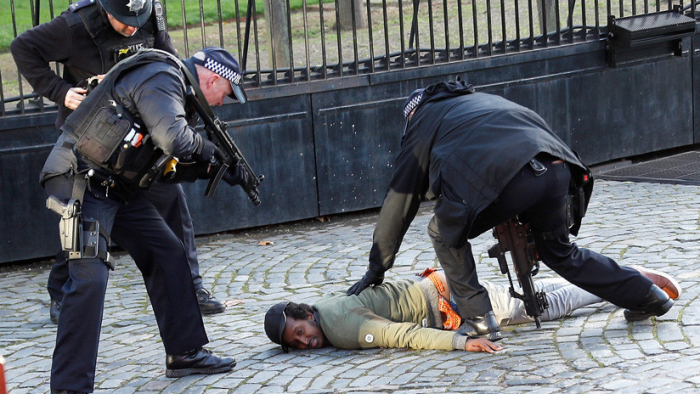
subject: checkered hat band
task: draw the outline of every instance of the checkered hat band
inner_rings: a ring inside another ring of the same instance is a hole
[[[237,85],[240,85],[241,79],[241,75],[229,68],[222,64],[215,61],[210,58],[207,58],[204,67],[221,76],[232,82]]]
[[[404,118],[408,118],[409,114],[417,107],[421,100],[423,96],[423,93],[421,93],[415,97],[406,104],[403,111]]]

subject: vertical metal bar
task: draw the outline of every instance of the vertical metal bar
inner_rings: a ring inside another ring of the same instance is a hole
[[[221,0],[216,0],[217,2],[218,21],[219,33],[219,47],[223,48],[224,47],[223,30],[223,20],[221,4]]]
[[[569,33],[569,42],[572,43],[574,42],[574,35],[573,16],[575,0],[568,0],[567,4],[568,6],[567,10],[568,12],[567,22]]]
[[[406,64],[405,32],[404,26],[403,13],[403,0],[398,0],[399,8],[399,19],[400,41],[400,64],[401,68],[405,68]]]
[[[587,41],[587,26],[586,9],[586,5],[585,1],[580,1],[581,6],[582,18],[582,30],[581,32],[583,41]],[[572,17],[572,25],[573,23],[573,15]],[[594,5],[597,6],[597,4]]]
[[[205,26],[204,13],[203,4],[203,0],[199,0],[200,25],[201,37],[202,48],[207,47],[206,39]]]
[[[636,15],[637,14],[636,11],[636,0],[632,0],[632,15]]]
[[[488,44],[487,55],[493,55],[493,34],[492,21],[491,4],[491,0],[486,0],[487,12],[486,11],[487,21],[487,28]]]
[[[257,9],[255,5],[253,5],[252,10],[253,32],[255,46],[256,64],[256,78],[260,87],[262,83],[261,65],[260,54],[260,47],[258,35],[257,14]]]
[[[383,8],[383,23],[385,46],[385,53],[386,69],[387,71],[391,69],[391,56],[389,36],[388,18],[387,11],[387,4],[386,0],[382,0]],[[400,3],[399,4],[399,15],[401,14]]]
[[[464,51],[465,53],[464,31],[463,22],[464,24],[463,17],[462,0],[457,0],[458,10],[459,37],[459,60],[464,60],[465,56]]]
[[[555,4],[555,11],[554,9],[555,17],[555,26],[553,26],[555,34],[555,39],[554,41],[556,45],[560,45],[561,43],[561,38],[562,34],[561,33],[560,12],[559,2],[557,1],[553,4]],[[547,38],[548,40],[548,35]]]
[[[501,20],[503,51],[504,55],[507,51],[507,46],[508,48],[507,41],[507,30],[505,12],[505,1],[501,0],[500,6],[501,8]]]
[[[445,61],[449,63],[451,56],[450,51],[451,51],[450,47],[449,26],[448,4],[448,0],[443,0],[443,12],[444,24],[445,46]]]
[[[253,18],[253,16],[255,5],[254,0],[247,0],[246,22],[245,33],[245,38],[243,48],[242,56],[240,57],[243,71],[247,69],[247,58],[250,35],[251,22]],[[238,0],[236,0],[236,4],[238,5]],[[240,38],[239,40],[239,47],[240,45]]]
[[[234,0],[234,4],[236,19],[236,25],[237,43],[238,59],[241,65],[242,72],[246,72],[246,59],[244,58],[242,45],[241,41],[240,12],[240,7],[239,0]],[[247,39],[245,43],[246,47],[246,56],[247,54]],[[249,23],[246,24],[246,30],[248,27]]]
[[[620,13],[619,17],[624,17],[624,4],[623,0],[619,0],[619,13]]]
[[[292,35],[291,14],[290,1],[286,0],[287,14],[288,43],[289,57],[289,74],[290,82],[294,82],[295,77],[294,64],[293,46]]]
[[[520,2],[519,0],[515,0],[514,2],[515,10],[515,30],[516,32],[514,46],[516,51],[520,53],[521,47],[521,39],[520,12]]]
[[[409,41],[409,49],[414,47],[414,37],[417,41],[419,40],[418,35],[418,20],[419,0],[413,0],[413,14],[411,24],[411,29]],[[416,43],[416,47],[419,47],[418,43]]]
[[[644,14],[649,13],[649,4],[648,0],[644,0]]]
[[[272,32],[269,32],[270,38],[268,43],[269,49],[269,53],[271,61],[272,75],[271,73],[273,83],[273,87],[278,85],[277,76],[277,70],[276,55],[274,38]],[[273,9],[275,7],[269,7],[269,11],[270,15],[266,15],[266,19],[269,17],[270,22],[275,21],[275,17]]]
[[[529,22],[529,27],[530,37],[529,35],[530,43],[530,49],[534,49],[535,44],[534,31],[534,15],[532,1],[534,0],[528,0]]]
[[[307,5],[306,0],[302,0],[302,4],[304,36],[304,40],[306,57],[305,56],[306,64],[306,81],[310,81],[310,50],[308,30],[308,24]]]
[[[190,57],[189,52],[189,46],[188,35],[186,19],[185,0],[181,0],[182,25],[183,29],[183,34],[185,49],[185,58],[189,58]]]
[[[338,0],[335,0],[335,5],[336,27],[337,40],[338,56],[338,68],[339,76],[342,77],[343,75],[343,67],[344,67],[343,63],[342,42],[342,35],[340,23],[339,10],[340,9]]]
[[[359,74],[359,65],[357,39],[357,30],[356,17],[355,13],[356,5],[355,0],[350,0],[351,12],[351,19],[353,39],[353,53],[354,59],[355,75]]]
[[[40,0],[29,0],[30,12],[33,27],[38,25],[39,18],[38,15],[38,8]],[[34,1],[38,2],[37,3],[37,10],[35,11]]]
[[[369,52],[370,63],[369,66],[369,72],[373,74],[375,70],[374,59],[373,36],[372,16],[370,0],[366,0],[367,10],[367,24],[368,30]]]
[[[598,3],[599,2],[595,2],[594,8],[595,24],[595,33],[594,40],[598,39],[600,37],[601,33],[600,20],[599,21],[600,15]]]
[[[21,73],[17,73],[19,92],[19,100],[17,106],[20,110],[20,114],[24,114],[25,112],[24,100],[24,96],[22,84],[22,78]],[[10,0],[10,4],[12,17],[13,33],[13,37],[16,38],[18,34],[17,31],[17,26],[16,15],[15,11],[14,0]]]
[[[327,60],[327,56],[325,34],[325,24],[323,10],[323,0],[318,0],[319,2],[320,25],[321,35],[322,57],[322,78],[327,80],[327,67],[328,65]]]
[[[5,105],[4,92],[3,94],[4,89],[3,87],[2,70],[0,70],[0,118],[4,118],[6,115],[5,109]]]
[[[434,22],[433,13],[432,0],[427,0],[429,20],[428,32],[430,40],[430,63],[435,65],[435,52],[434,29]],[[420,59],[419,62],[420,65]],[[416,25],[417,27],[417,22]]]
[[[548,43],[549,45],[549,26],[547,26],[547,7],[542,6],[542,45],[546,48]],[[541,1],[543,0],[538,0]]]
[[[472,1],[472,14],[474,33],[474,53],[476,58],[478,58],[480,54],[480,47],[478,33],[478,19],[477,6],[476,1]]]

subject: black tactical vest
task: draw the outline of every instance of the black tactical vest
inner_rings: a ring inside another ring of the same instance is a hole
[[[66,120],[61,129],[65,137],[64,146],[73,146],[78,156],[87,161],[90,167],[100,168],[116,176],[128,186],[147,188],[156,179],[150,179],[148,184],[142,184],[143,178],[162,157],[164,153],[153,144],[148,132],[140,123],[139,119],[124,108],[123,104],[113,96],[115,82],[125,73],[141,65],[156,62],[163,62],[171,64],[179,69],[185,67],[178,58],[162,50],[151,49],[141,51],[116,65]],[[185,79],[183,75],[182,82],[185,90]]]
[[[97,47],[101,62],[101,70],[85,70],[72,67],[65,67],[63,79],[74,85],[79,85],[88,78],[100,74],[106,74],[114,65],[142,49],[154,47],[156,33],[158,28],[155,17],[151,17],[143,27],[139,28],[133,36],[127,37],[120,34],[113,29],[102,7],[93,0],[82,0],[73,4],[69,8],[70,12],[66,16],[66,20],[71,33],[75,29],[85,28]],[[75,49],[80,52],[80,47]]]

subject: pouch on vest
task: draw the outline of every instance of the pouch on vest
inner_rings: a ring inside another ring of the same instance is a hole
[[[158,158],[162,156],[162,152],[154,146],[149,135],[146,130],[142,130],[140,125],[129,116],[127,111],[118,114],[114,105],[100,108],[87,123],[75,146],[76,150],[84,157],[99,166],[115,174],[127,184],[139,182]]]

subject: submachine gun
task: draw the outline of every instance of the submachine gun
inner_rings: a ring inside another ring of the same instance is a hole
[[[516,217],[494,227],[493,235],[499,242],[488,250],[489,257],[497,259],[502,274],[507,274],[510,284],[510,292],[513,297],[520,299],[524,302],[527,314],[534,318],[537,329],[541,326],[539,317],[549,305],[544,292],[536,292],[532,279],[539,271],[539,258],[528,223],[521,224]],[[517,278],[523,293],[516,292],[505,255],[506,252],[510,252]]]
[[[228,168],[234,165],[241,164],[247,174],[247,182],[242,187],[255,207],[261,203],[259,196],[258,188],[260,184],[264,179],[264,175],[256,175],[235,143],[227,130],[227,123],[220,120],[214,115],[209,107],[204,107],[197,98],[191,85],[188,89],[187,99],[194,107],[199,114],[203,122],[208,139],[221,149],[225,157],[222,160],[216,174],[210,180],[206,188],[205,193],[206,197],[211,197],[215,192],[218,185]]]

